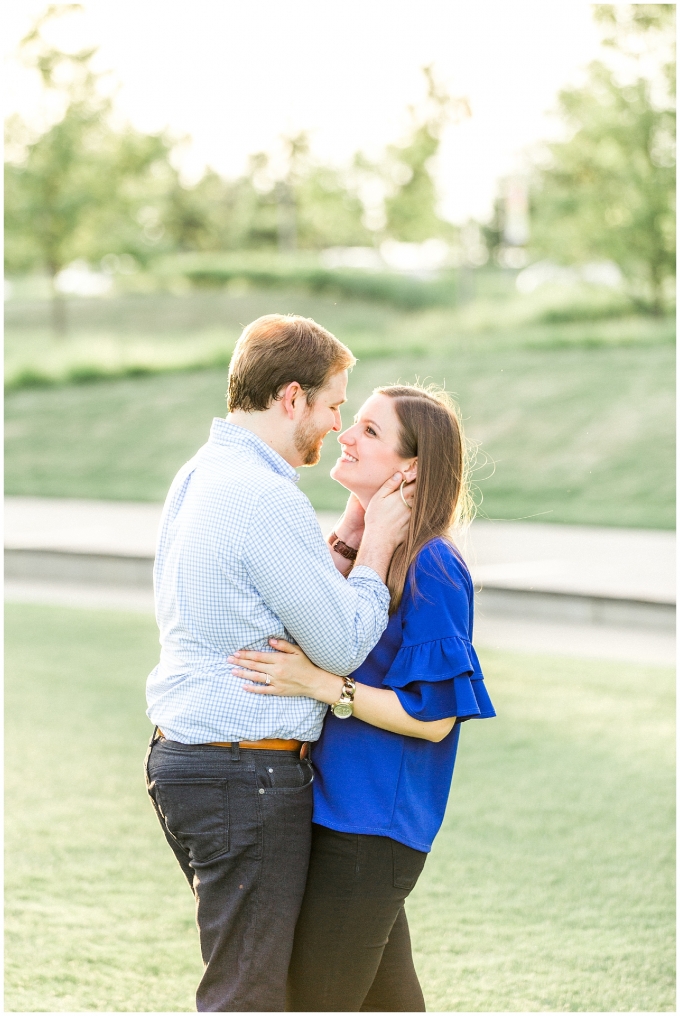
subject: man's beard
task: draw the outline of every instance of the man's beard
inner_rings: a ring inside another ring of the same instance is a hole
[[[326,432],[321,432],[314,425],[311,413],[307,413],[299,422],[294,432],[293,438],[295,447],[303,459],[302,465],[309,466],[315,465],[320,461],[322,443]]]

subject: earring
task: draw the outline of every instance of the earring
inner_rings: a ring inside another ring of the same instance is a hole
[[[405,478],[400,485],[399,489],[401,498],[406,507],[412,510],[412,505],[407,502],[404,496],[403,490],[404,486],[407,482]]]

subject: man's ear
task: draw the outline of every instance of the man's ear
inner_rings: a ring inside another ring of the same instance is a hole
[[[281,404],[289,419],[293,420],[297,401],[304,396],[304,392],[298,382],[291,382],[283,391],[280,400]]]
[[[417,475],[417,459],[415,459],[411,465],[405,469],[402,469],[401,471],[404,477],[409,483],[415,480]]]

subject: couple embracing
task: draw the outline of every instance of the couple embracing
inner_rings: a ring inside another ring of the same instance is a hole
[[[325,435],[342,429],[340,411],[354,358],[347,347],[309,318],[269,315],[245,328],[230,363],[227,419],[214,419],[208,441],[175,477],[165,504],[153,576],[162,655],[147,684],[148,715],[155,727],[146,760],[147,788],[164,833],[194,893],[204,973],[197,991],[198,1011],[426,1011],[414,966],[404,902],[416,883],[443,819],[463,720],[495,715],[472,644],[473,586],[467,569],[448,535],[466,499],[463,437],[457,415],[443,394],[403,385],[378,388],[339,439],[342,453],[330,475],[351,492],[345,512],[326,542],[308,499],[296,488],[296,468],[317,463]]]

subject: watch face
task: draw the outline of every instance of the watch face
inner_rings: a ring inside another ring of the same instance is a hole
[[[339,702],[333,706],[333,712],[336,717],[344,719],[350,717],[353,713],[353,706],[349,703]]]

